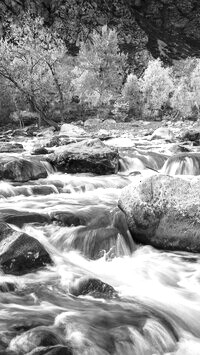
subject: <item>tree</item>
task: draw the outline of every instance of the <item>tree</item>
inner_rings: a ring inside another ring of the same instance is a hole
[[[127,76],[127,79],[122,90],[122,96],[125,102],[127,102],[129,106],[129,110],[130,112],[133,111],[136,115],[139,113],[141,105],[141,95],[138,77],[132,73]]]
[[[91,38],[91,42],[82,43],[78,57],[78,61],[77,66],[74,71],[77,77],[73,82],[77,94],[81,100],[90,102],[94,105],[100,105],[108,102],[119,95],[122,87],[126,65],[126,57],[124,53],[120,53],[116,31],[108,29],[107,26],[103,26],[100,34],[94,31]]]
[[[200,60],[197,58],[187,58],[186,60],[182,60],[181,62],[177,64],[174,71],[175,75],[174,80],[174,85],[175,89],[171,100],[171,104],[173,108],[179,111],[184,118],[194,116],[195,110],[199,116],[200,98]]]
[[[158,59],[149,62],[148,66],[143,75],[140,81],[140,88],[143,95],[144,105],[144,110],[152,114],[153,114],[159,110],[168,102],[170,93],[173,92],[174,86],[173,81],[171,75],[171,68],[164,68],[162,62]]]
[[[63,75],[58,75],[58,68],[61,63],[66,51],[63,42],[55,33],[44,27],[44,23],[43,19],[39,17],[33,18],[29,14],[24,16],[17,22],[10,25],[10,33],[4,38],[0,39],[0,76],[4,77],[12,87],[16,97],[16,99],[21,98],[29,104],[32,110],[37,111],[43,119],[51,124],[55,124],[47,119],[49,106],[52,100],[58,100],[60,104],[62,115],[64,110],[64,94],[62,89]]]

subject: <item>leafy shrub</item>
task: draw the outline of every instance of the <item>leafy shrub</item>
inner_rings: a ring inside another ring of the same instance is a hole
[[[119,95],[122,87],[126,65],[126,56],[119,50],[117,34],[115,30],[110,30],[107,26],[103,26],[100,34],[94,31],[91,37],[91,41],[86,43],[82,43],[78,57],[77,65],[74,71],[76,78],[73,82],[77,96],[78,94],[82,101],[90,102],[94,107],[108,102]]]
[[[143,97],[143,114],[146,115],[157,113],[164,106],[168,103],[169,97],[173,91],[174,87],[173,81],[171,75],[171,68],[165,68],[162,63],[158,58],[157,60],[153,60],[149,62],[148,66],[140,80],[140,89],[142,93]]]

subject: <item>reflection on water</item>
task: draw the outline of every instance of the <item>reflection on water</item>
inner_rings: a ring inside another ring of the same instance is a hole
[[[31,351],[36,346],[28,344],[24,337],[21,341],[19,336],[30,329],[40,326],[45,326],[59,335],[64,343],[70,341],[74,354],[95,355],[164,355],[191,355],[200,354],[200,256],[187,253],[171,253],[158,251],[148,246],[136,246],[131,237],[122,214],[116,207],[121,188],[141,177],[121,173],[115,176],[70,175],[51,172],[47,178],[24,184],[0,183],[0,211],[37,212],[49,216],[49,223],[26,223],[21,226],[22,230],[38,239],[50,254],[54,262],[53,266],[20,277],[1,274],[0,285],[4,285],[0,294],[0,349],[6,354],[5,349],[9,349],[20,355]],[[108,299],[104,298],[95,298],[90,295],[76,297],[70,294],[70,285],[83,276],[96,278],[112,286],[118,292],[118,297]],[[152,168],[159,169],[167,157],[151,156],[141,159],[142,164],[148,162]]]

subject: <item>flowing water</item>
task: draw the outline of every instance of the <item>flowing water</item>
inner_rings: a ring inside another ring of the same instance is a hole
[[[167,157],[157,154],[137,152],[122,148],[121,171],[118,175],[107,176],[75,175],[62,174],[49,170],[48,178],[23,184],[0,182],[0,211],[11,210],[40,213],[51,217],[51,223],[44,224],[36,223],[24,224],[21,229],[39,240],[50,254],[55,264],[30,274],[22,276],[1,275],[1,284],[14,284],[15,290],[6,290],[0,293],[0,348],[4,349],[7,347],[19,354],[28,353],[17,348],[15,337],[27,330],[40,325],[49,326],[71,342],[74,354],[95,355],[200,355],[200,257],[196,254],[159,251],[151,247],[135,245],[124,225],[117,207],[117,203],[121,188],[139,178],[141,173],[145,175],[151,174],[162,167]],[[118,297],[106,298],[88,295],[75,297],[70,292],[70,285],[83,276],[97,278],[113,287],[118,292]],[[77,217],[72,225],[67,226],[67,222],[62,220],[66,214]],[[13,225],[15,229],[20,228]]]

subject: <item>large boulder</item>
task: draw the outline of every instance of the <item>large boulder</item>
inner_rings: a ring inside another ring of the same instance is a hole
[[[200,178],[194,178],[190,180],[185,180],[181,178],[164,175],[154,175],[145,179],[140,179],[123,189],[121,195],[119,202],[119,206],[126,215],[128,226],[135,241],[144,244],[149,244],[159,249],[187,251],[194,252],[200,252]]]
[[[12,156],[3,156],[5,157],[0,157],[0,179],[7,179],[12,181],[21,182],[25,182],[30,180],[34,180],[47,177],[47,171],[44,163],[36,160],[31,161],[26,159],[16,157]]]
[[[32,272],[48,264],[52,264],[52,261],[48,253],[39,241],[25,233],[16,230],[12,228],[6,223],[0,221],[0,267],[4,273],[8,274],[19,275],[23,275],[27,273]]]
[[[61,147],[57,148],[54,154],[53,154],[48,157],[48,161],[53,165],[60,171],[71,173],[91,173],[103,175],[117,173],[118,171],[119,154],[117,149],[111,148],[105,145],[98,139],[87,140]]]

